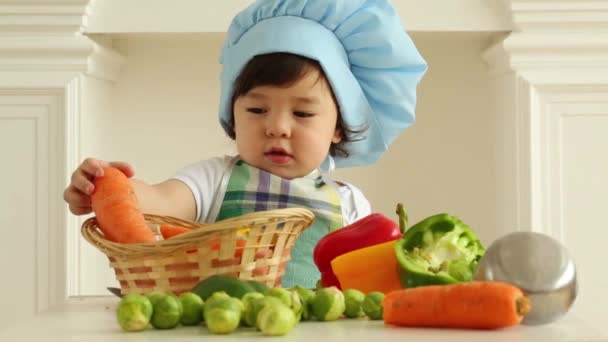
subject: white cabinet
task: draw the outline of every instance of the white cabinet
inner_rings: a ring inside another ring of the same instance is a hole
[[[0,155],[3,161],[0,177],[0,263],[2,278],[0,286],[5,308],[0,315],[0,329],[4,329],[14,321],[41,312],[63,302],[75,286],[68,276],[73,265],[82,262],[72,253],[80,220],[68,214],[62,199],[63,190],[80,158],[80,116],[84,108],[96,95],[86,93],[86,85],[90,78],[111,81],[123,59],[117,54],[78,33],[85,14],[88,1],[71,0],[57,4],[47,1],[30,1],[26,2],[0,1]]]
[[[608,275],[597,269],[608,256],[608,250],[603,243],[608,237],[608,232],[603,227],[603,213],[608,204],[605,192],[608,187],[608,46],[608,37],[600,28],[600,22],[604,23],[597,13],[605,10],[608,1],[589,3],[542,1],[512,1],[512,9],[516,31],[504,40],[489,48],[484,55],[494,82],[495,115],[497,115],[496,140],[499,191],[497,193],[498,225],[503,232],[513,228],[543,232],[561,241],[573,256],[578,269],[579,295],[573,309],[606,333],[604,313],[608,300],[605,290],[608,286]]]
[[[56,195],[63,169],[55,167],[55,161],[61,157],[61,99],[55,94],[12,92],[0,90],[0,156],[2,156],[2,171],[0,179],[0,207],[3,208],[0,217],[0,229],[3,237],[0,241],[2,278],[2,291],[5,295],[6,308],[11,308],[0,313],[0,329],[7,327],[15,316],[22,316],[45,310],[56,298],[56,292],[63,281],[55,276],[65,274],[61,251],[65,246],[60,237],[64,232],[63,225],[60,220],[62,216],[62,209],[57,201],[49,201]]]

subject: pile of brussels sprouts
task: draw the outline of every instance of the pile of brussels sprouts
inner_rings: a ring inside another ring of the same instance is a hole
[[[126,331],[142,331],[151,326],[156,329],[171,329],[181,325],[188,326],[205,325],[212,334],[228,334],[240,327],[253,327],[269,336],[279,336],[287,334],[301,321],[333,321],[343,318],[358,318],[367,317],[373,320],[381,320],[383,312],[381,304],[385,294],[378,292],[364,293],[354,289],[349,289],[342,292],[337,287],[322,288],[315,290],[307,289],[296,286],[292,288],[272,288],[264,293],[254,292],[246,293],[240,298],[231,297],[224,291],[215,292],[205,301],[193,292],[182,293],[179,297],[169,293],[153,292],[146,295],[130,294],[123,297],[116,310],[117,320],[122,329]]]

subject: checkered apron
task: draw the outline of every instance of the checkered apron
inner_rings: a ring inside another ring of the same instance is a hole
[[[251,166],[236,157],[223,178],[228,178],[224,195],[216,220],[220,220],[253,212],[293,207],[303,207],[312,211],[316,215],[313,225],[305,230],[296,241],[291,253],[291,259],[287,264],[285,273],[282,279],[282,287],[288,287],[298,285],[309,288],[314,288],[321,275],[313,261],[313,250],[319,240],[326,234],[343,226],[343,220],[338,191],[328,183],[317,169],[308,175],[301,178],[288,180]]]

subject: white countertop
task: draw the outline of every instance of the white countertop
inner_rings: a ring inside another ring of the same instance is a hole
[[[0,332],[0,341],[23,341],[38,340],[47,342],[52,341],[135,341],[139,342],[154,341],[194,341],[201,342],[204,335],[204,341],[215,340],[232,340],[236,338],[253,341],[268,341],[272,340],[249,328],[240,328],[234,333],[222,336],[210,334],[205,326],[189,327],[180,326],[171,330],[157,330],[150,328],[143,332],[128,333],[122,331],[116,321],[114,311],[118,302],[117,297],[86,297],[70,299],[65,305],[20,322]],[[506,329],[491,331],[436,329],[414,329],[385,326],[382,321],[356,320],[348,319],[332,322],[302,322],[287,335],[281,338],[281,341],[306,341],[347,340],[351,342],[361,341],[368,342],[372,341],[461,342],[474,342],[478,341],[505,342],[547,341],[556,342],[608,342],[608,337],[595,330],[573,314],[569,314],[554,323],[540,326],[526,326],[522,325]]]

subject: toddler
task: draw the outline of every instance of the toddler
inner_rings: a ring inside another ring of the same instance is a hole
[[[222,128],[236,143],[237,155],[214,158],[197,162],[178,170],[173,177],[161,183],[150,185],[135,178],[131,180],[143,212],[173,216],[192,221],[212,222],[256,211],[305,206],[316,214],[314,224],[303,232],[296,242],[282,280],[282,287],[300,286],[314,288],[320,276],[312,259],[313,249],[320,238],[371,213],[370,204],[360,190],[351,184],[331,180],[328,175],[334,168],[367,165],[375,162],[401,132],[413,122],[417,85],[426,70],[426,64],[402,26],[394,9],[387,0],[262,0],[252,4],[233,19],[221,55],[222,68],[219,119]],[[81,215],[91,213],[90,196],[93,189],[92,177],[103,175],[103,167],[115,166],[132,178],[134,169],[125,162],[109,162],[88,158],[73,173],[71,182],[63,194],[72,214]]]

